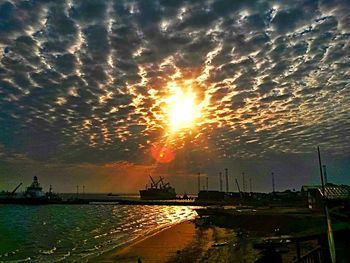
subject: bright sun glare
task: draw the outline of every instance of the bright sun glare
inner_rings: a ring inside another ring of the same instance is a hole
[[[166,102],[168,105],[167,112],[169,123],[170,129],[174,132],[184,128],[189,128],[193,126],[198,118],[201,116],[201,112],[200,105],[196,104],[196,94],[189,88],[185,93],[181,88],[177,88],[174,94],[168,98]]]

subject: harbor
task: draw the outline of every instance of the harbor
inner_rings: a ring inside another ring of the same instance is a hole
[[[0,263],[278,263],[350,263],[350,0],[205,0],[63,0],[0,0]]]
[[[213,190],[200,190],[197,196],[176,196],[175,190],[161,177],[156,181],[150,176],[151,183],[150,187],[140,191],[140,195],[128,195],[108,193],[104,194],[79,193],[63,194],[53,193],[51,184],[48,192],[44,192],[38,178],[34,177],[32,183],[22,192],[18,191],[23,183],[18,184],[12,191],[1,192],[0,203],[4,206],[34,207],[39,206],[50,207],[54,210],[61,206],[65,210],[72,205],[72,207],[78,206],[80,210],[100,209],[104,210],[135,209],[145,209],[167,211],[186,211],[189,216],[182,215],[175,221],[162,224],[152,235],[150,231],[146,238],[135,235],[135,240],[128,238],[117,248],[111,248],[113,242],[109,245],[104,245],[94,253],[83,255],[90,262],[111,262],[122,260],[121,262],[134,262],[139,258],[146,262],[154,258],[154,252],[148,246],[161,246],[163,253],[159,262],[184,262],[201,260],[205,258],[206,262],[217,262],[218,256],[251,262],[264,262],[274,257],[281,261],[274,262],[309,262],[329,262],[329,257],[325,219],[322,209],[322,191],[321,186],[303,186],[300,191],[292,191],[265,193],[226,192]],[[327,202],[332,220],[332,225],[336,248],[336,254],[341,257],[345,257],[348,246],[347,236],[350,232],[350,215],[349,211],[350,197],[350,187],[343,185],[339,186],[327,182],[325,189],[328,198]],[[187,240],[165,249],[160,242],[169,242],[174,230],[185,235],[190,235]],[[243,246],[248,252],[247,256],[237,253],[237,248]],[[138,220],[130,229],[134,231],[143,226]],[[2,258],[12,258],[10,254],[4,253]],[[55,251],[45,253],[56,255]],[[147,191],[146,195],[141,191]],[[143,246],[147,247],[146,251]]]
[[[38,263],[63,258],[67,261],[80,260],[95,262],[137,262],[138,257],[144,262],[189,262],[188,260],[201,260],[214,263],[219,259],[230,258],[247,262],[254,262],[263,256],[263,252],[273,247],[281,256],[284,262],[297,262],[298,250],[301,259],[315,250],[324,252],[327,247],[323,212],[315,212],[306,207],[302,208],[265,207],[223,206],[212,206],[130,205],[95,203],[88,205],[84,204],[66,205],[61,204],[41,205],[28,205],[0,204],[1,225],[0,230],[4,234],[1,245],[0,261],[30,258]],[[348,247],[347,239],[349,228],[349,220],[332,219],[337,256],[345,258]],[[38,234],[33,231],[33,227],[46,234],[37,240],[35,247],[25,247],[31,244],[24,245],[18,235],[35,238]],[[78,249],[72,249],[70,242],[80,244]],[[13,231],[13,225],[19,226],[18,233]],[[10,216],[12,221],[6,221]],[[129,217],[128,221],[122,218]],[[22,224],[25,220],[28,224]]]

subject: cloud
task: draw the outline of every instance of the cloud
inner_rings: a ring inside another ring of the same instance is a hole
[[[282,1],[277,4],[269,1],[155,1],[76,1],[50,2],[33,1],[4,1],[0,5],[0,142],[3,146],[2,154],[15,152],[39,160],[59,159],[64,162],[84,162],[147,161],[150,143],[166,141],[178,152],[185,143],[193,145],[190,158],[197,160],[197,148],[204,148],[219,159],[261,157],[269,153],[310,153],[318,143],[334,154],[346,155],[350,154],[350,145],[346,139],[350,131],[349,114],[346,106],[349,102],[349,11],[347,1]],[[168,86],[172,81],[183,87],[192,86],[199,103],[207,103],[195,131],[179,133],[176,138],[168,138],[164,98],[172,94]]]

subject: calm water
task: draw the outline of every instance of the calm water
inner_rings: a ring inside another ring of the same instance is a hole
[[[125,243],[166,226],[195,217],[196,213],[191,207],[181,206],[131,206],[109,205],[56,205],[32,206],[10,205],[0,205],[0,262],[32,261],[37,262],[81,262],[85,259]]]

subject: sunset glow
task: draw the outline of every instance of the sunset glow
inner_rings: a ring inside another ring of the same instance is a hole
[[[347,232],[349,227],[350,177],[350,0],[233,0],[162,0],[156,1],[134,0],[70,0],[54,1],[32,0],[0,0],[0,262],[54,262],[58,261],[121,262],[268,262],[311,261],[335,263],[347,258]],[[250,207],[241,215],[248,219],[233,224],[242,207]],[[225,220],[216,221],[224,212]],[[279,234],[279,228],[288,239]]]
[[[201,117],[201,107],[196,102],[196,95],[190,88],[184,92],[181,88],[177,88],[176,93],[168,98],[167,102],[168,104],[167,112],[170,130],[173,132],[175,132],[179,130],[193,127],[196,123],[196,120]]]
[[[269,1],[265,0],[243,1],[155,1],[69,0],[65,1],[9,0],[0,3],[0,191],[14,189],[15,184],[36,175],[45,182],[62,187],[56,191],[75,191],[75,184],[85,184],[92,192],[136,191],[148,181],[149,169],[153,174],[178,178],[182,174],[208,173],[213,190],[220,180],[214,179],[225,166],[232,170],[231,178],[238,177],[243,171],[251,176],[257,191],[270,191],[270,170],[283,174],[286,187],[297,188],[319,178],[317,168],[312,174],[315,146],[319,144],[328,157],[329,174],[340,183],[349,182],[350,136],[349,114],[350,93],[349,84],[350,1]],[[134,174],[136,179],[128,186],[118,183]],[[180,183],[176,186],[180,192],[197,190],[196,183],[186,190]],[[114,184],[100,178],[109,173]],[[112,172],[106,171],[105,165],[113,165]],[[156,148],[151,152],[152,144],[162,145]]]
[[[162,145],[158,144],[152,144],[150,152],[152,157],[158,162],[161,163],[168,163],[173,161],[175,157],[175,156],[172,150]]]

